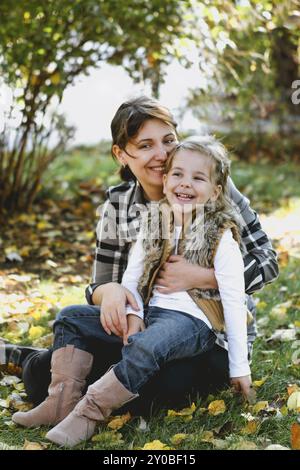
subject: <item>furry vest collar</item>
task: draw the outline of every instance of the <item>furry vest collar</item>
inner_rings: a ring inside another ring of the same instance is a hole
[[[231,229],[235,240],[240,242],[238,215],[233,211],[218,210],[213,204],[206,204],[202,209],[192,216],[182,231],[178,246],[178,253],[184,256],[190,263],[209,268],[214,267],[214,259],[221,237],[225,230]],[[165,199],[156,204],[152,204],[142,223],[141,228],[143,235],[143,248],[146,255],[143,274],[138,285],[138,290],[146,306],[149,302],[158,272],[173,251],[175,245],[174,238],[174,218],[172,210]],[[220,331],[224,330],[224,316],[219,291],[215,289],[204,289],[197,288],[187,291],[195,302],[207,316],[215,330]]]

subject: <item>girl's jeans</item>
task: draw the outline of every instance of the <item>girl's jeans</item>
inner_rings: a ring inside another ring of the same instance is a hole
[[[114,370],[117,377],[127,389],[133,393],[137,393],[144,384],[169,361],[196,356],[213,348],[216,339],[215,335],[203,321],[185,313],[177,311],[164,309],[157,307],[149,307],[145,315],[146,330],[135,334],[128,338],[128,344],[122,348],[122,359],[115,365]],[[103,329],[98,316],[94,319],[94,312],[90,314],[94,321],[85,321],[85,334],[82,336],[82,324],[79,332],[76,317],[64,316],[64,309],[59,315],[54,325],[55,338],[54,345],[54,350],[71,343],[79,349],[89,350],[88,342],[97,337],[99,341],[114,342],[122,342],[121,338],[114,335],[108,335]],[[87,311],[84,316],[87,320]]]

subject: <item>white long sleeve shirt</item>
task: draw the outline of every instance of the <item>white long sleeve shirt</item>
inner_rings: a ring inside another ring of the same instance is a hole
[[[221,239],[214,260],[214,268],[224,312],[225,323],[228,340],[229,367],[230,377],[238,377],[251,374],[247,357],[248,353],[247,346],[247,311],[245,301],[244,264],[238,244],[233,238],[231,230],[226,230]],[[130,251],[128,264],[122,279],[122,285],[132,292],[141,310],[135,311],[127,305],[127,314],[134,314],[144,319],[144,308],[143,301],[137,289],[138,284],[144,269],[144,259],[148,255],[144,253],[142,242],[141,232]],[[185,312],[204,321],[211,329],[212,327],[208,319],[186,291],[182,291],[170,294],[165,294],[158,292],[155,285],[149,304],[162,308]],[[176,243],[175,254],[181,229],[176,227],[175,236]]]

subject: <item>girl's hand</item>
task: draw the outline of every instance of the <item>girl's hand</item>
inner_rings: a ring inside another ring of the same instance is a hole
[[[127,317],[128,329],[127,333],[123,335],[123,344],[126,345],[128,344],[128,337],[134,334],[145,330],[145,327],[144,322],[141,318],[136,315],[132,314],[128,314]]]
[[[111,335],[113,333],[120,337],[127,333],[127,317],[125,308],[127,304],[130,304],[133,309],[138,311],[139,308],[134,296],[128,289],[117,283],[112,282],[101,286],[102,290],[101,312],[100,319],[102,325],[107,334]]]
[[[241,392],[247,401],[252,402],[253,402],[255,392],[252,388],[252,383],[251,376],[249,375],[247,376],[235,377],[230,379],[231,384],[236,392]]]
[[[206,289],[213,288],[217,288],[217,283],[215,278],[213,269],[203,268],[198,265],[194,265],[189,262],[181,255],[171,255],[166,263],[162,267],[159,272],[156,281],[158,291],[162,293],[168,294],[180,291],[186,291],[195,288],[201,288]]]

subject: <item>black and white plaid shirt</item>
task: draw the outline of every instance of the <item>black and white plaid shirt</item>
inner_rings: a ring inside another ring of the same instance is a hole
[[[95,259],[93,267],[92,282],[86,289],[86,299],[89,304],[93,304],[92,295],[97,286],[110,282],[116,282],[121,283],[123,274],[127,266],[129,252],[132,244],[135,240],[140,226],[142,212],[147,208],[147,202],[144,197],[141,187],[138,183],[131,182],[121,184],[111,188],[107,191],[107,200],[102,207],[100,219],[96,228],[97,239]],[[230,196],[234,205],[241,217],[242,227],[242,239],[245,250],[243,257],[246,293],[248,294],[248,307],[255,317],[255,306],[250,294],[276,279],[278,275],[278,267],[276,253],[273,249],[271,243],[266,234],[262,229],[258,216],[255,211],[251,209],[249,200],[239,192],[230,179]],[[255,321],[248,329],[248,341],[250,348],[256,336],[256,326]],[[227,348],[226,336],[221,334],[216,341],[221,346]],[[110,232],[110,227],[114,228]]]

